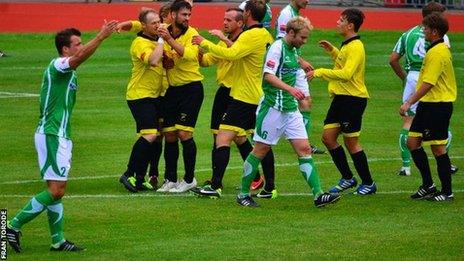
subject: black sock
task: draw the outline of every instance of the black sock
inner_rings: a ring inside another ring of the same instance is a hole
[[[189,139],[181,142],[181,143],[183,147],[183,153],[184,165],[185,173],[184,178],[185,182],[190,183],[192,183],[194,176],[195,167],[197,150],[196,145],[193,138]]]
[[[177,141],[173,142],[167,142],[166,140],[165,145],[165,149],[164,156],[166,165],[165,170],[165,179],[170,181],[173,182],[177,182],[177,164],[179,156],[179,150],[178,143]]]
[[[158,171],[159,161],[161,156],[162,150],[162,142],[160,142],[154,141],[151,146],[152,152],[149,164],[150,166],[149,172],[149,176],[154,176],[158,177],[159,175],[159,169]]]
[[[253,148],[249,140],[247,138],[246,141],[243,143],[239,145],[237,145],[237,147],[243,160],[244,161],[245,161],[249,154],[253,149]],[[260,175],[259,171],[258,171],[255,176],[253,181],[259,181],[260,179]]]
[[[222,147],[216,148],[213,161],[214,161],[213,166],[214,164],[212,183],[211,187],[214,189],[217,189],[222,187],[222,180],[227,166],[229,162],[230,154],[230,147],[228,146],[224,146]]]
[[[275,174],[274,155],[272,149],[270,149],[268,153],[266,155],[261,162],[265,183],[264,190],[270,192],[275,188],[274,180],[275,178]]]
[[[367,159],[366,155],[363,150],[360,151],[351,155],[353,162],[356,170],[362,181],[362,184],[367,185],[372,185],[373,181],[370,173]]]
[[[136,178],[136,186],[141,186],[144,181],[144,178],[146,174],[151,148],[151,143],[141,136],[135,143],[132,150],[131,157],[132,162],[127,164],[134,167]]]
[[[342,146],[338,146],[337,148],[330,150],[329,151],[334,163],[344,179],[351,179],[353,178],[353,174],[350,169],[348,164],[346,155]]]
[[[213,144],[211,152],[211,168],[214,169],[214,156],[216,149],[215,140],[213,140]]]
[[[449,157],[447,153],[444,154],[437,157],[436,156],[438,174],[441,182],[442,188],[441,192],[445,194],[446,195],[451,195],[452,193],[452,186],[451,167],[451,163]]]
[[[432,186],[433,184],[430,168],[426,152],[424,151],[423,146],[419,148],[411,151],[411,155],[416,166],[419,170],[421,174],[422,178],[422,185],[428,188]]]
[[[243,160],[244,161],[245,161],[249,154],[253,149],[253,148],[249,140],[247,138],[246,140],[243,144],[237,145],[237,147]]]

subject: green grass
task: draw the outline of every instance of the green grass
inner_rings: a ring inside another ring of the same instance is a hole
[[[448,204],[410,201],[409,196],[420,183],[418,171],[414,168],[412,177],[398,177],[395,173],[400,165],[397,139],[401,124],[398,112],[402,90],[401,82],[388,66],[388,57],[401,32],[380,32],[368,31],[361,33],[367,52],[366,82],[371,96],[364,118],[361,141],[370,161],[370,168],[379,189],[378,195],[366,197],[345,195],[338,204],[321,209],[315,209],[307,186],[299,173],[293,151],[283,139],[275,149],[277,172],[276,183],[281,197],[271,201],[259,200],[262,207],[258,209],[240,208],[234,203],[235,187],[240,181],[242,161],[234,147],[231,153],[231,160],[224,181],[224,198],[217,200],[201,199],[191,196],[165,196],[152,193],[129,195],[116,180],[124,170],[135,137],[133,120],[125,102],[125,88],[130,75],[129,46],[133,35],[116,35],[106,41],[92,58],[79,68],[79,88],[77,102],[73,116],[73,166],[65,200],[65,233],[67,238],[87,247],[87,251],[77,254],[50,253],[48,225],[44,214],[23,228],[23,254],[8,253],[10,259],[37,260],[63,259],[74,260],[199,260],[236,260],[381,259],[464,259],[464,235],[462,231],[464,220],[463,169],[453,179],[455,201]],[[39,177],[33,139],[38,116],[38,100],[34,98],[0,98],[0,207],[9,209],[10,218],[35,194],[45,188]],[[0,48],[12,57],[0,58],[0,92],[38,93],[44,68],[55,55],[52,34],[0,34]],[[201,182],[211,176],[210,159],[211,136],[209,130],[210,109],[216,88],[214,68],[204,69],[205,98],[195,133],[198,150],[197,165],[197,179]],[[310,140],[321,147],[320,139],[322,123],[330,101],[327,94],[327,83],[321,80],[313,80],[312,85],[314,129]],[[315,30],[302,53],[316,67],[332,68],[332,62],[317,45],[318,39],[327,39],[338,45],[341,41],[336,32]],[[464,155],[463,100],[459,99],[455,104],[452,125],[454,137],[451,155],[453,163],[464,168]],[[464,83],[464,34],[450,34],[457,84]],[[327,188],[337,182],[339,175],[329,156],[315,156],[323,186]],[[437,184],[435,160],[430,160]],[[85,42],[93,34],[85,34]],[[182,160],[178,176],[182,176]]]

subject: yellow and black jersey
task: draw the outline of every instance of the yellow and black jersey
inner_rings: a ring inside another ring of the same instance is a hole
[[[233,81],[230,95],[236,100],[251,104],[257,105],[263,93],[262,88],[262,72],[264,57],[268,46],[273,42],[273,38],[267,30],[260,25],[256,25],[249,28],[241,34],[231,47],[227,48],[215,44],[209,41],[205,40],[201,43],[201,47],[205,49],[218,58],[234,61],[233,72]]]
[[[423,82],[430,84],[434,86],[419,100],[423,102],[454,102],[457,97],[457,89],[455,76],[452,61],[452,57],[449,49],[442,40],[432,43],[425,56],[416,87],[416,90],[420,88]]]
[[[157,45],[156,39],[152,39],[140,33],[133,41],[130,50],[131,58],[133,66],[132,69],[132,75],[127,87],[126,98],[128,100],[134,100],[144,98],[157,98],[165,88],[163,86],[163,68],[161,62],[155,66],[151,66],[149,63],[149,58],[153,51]]]
[[[167,69],[167,75],[168,81],[170,86],[181,86],[185,85],[189,83],[203,80],[203,76],[199,70],[199,64],[198,55],[199,51],[198,46],[192,44],[192,37],[199,34],[193,27],[188,27],[180,36],[174,39],[177,43],[181,44],[184,48],[183,56],[180,56],[169,44],[165,43],[164,46],[164,51],[166,55],[174,61],[174,67],[171,69]],[[171,30],[171,26],[169,26],[167,30]]]
[[[202,56],[201,65],[206,67],[215,64],[217,65],[217,74],[216,72],[217,83],[219,86],[223,86],[229,88],[231,88],[233,81],[234,77],[233,72],[232,66],[233,68],[233,61],[222,59],[216,57],[212,54],[211,53],[207,53]],[[227,45],[222,41],[221,41],[216,45],[221,46],[227,48]]]
[[[314,70],[314,77],[320,77],[329,82],[328,85],[328,91],[330,96],[337,95],[346,95],[364,98],[370,98],[365,83],[365,52],[363,44],[358,35],[343,42],[341,49],[334,47],[332,51],[329,53],[334,60],[334,69],[326,69],[322,68]]]

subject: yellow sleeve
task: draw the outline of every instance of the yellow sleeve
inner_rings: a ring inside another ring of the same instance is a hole
[[[131,27],[130,32],[134,33],[138,33],[138,32],[142,31],[142,25],[140,21],[136,20],[132,20],[131,23]]]
[[[333,60],[335,60],[339,53],[340,52],[339,49],[333,46],[333,47],[332,51],[328,52],[330,56],[331,56]]]
[[[358,67],[362,62],[363,57],[361,51],[355,48],[351,48],[348,50],[346,50],[346,62],[341,69],[323,69],[325,68],[316,69],[314,73],[314,77],[321,77],[327,80],[345,80],[343,81],[349,80],[352,78]]]
[[[423,81],[432,85],[436,85],[437,82],[439,77],[443,70],[444,59],[441,59],[441,56],[433,55],[435,56],[426,56],[423,65],[424,63],[423,71],[422,69],[421,73],[423,76]]]
[[[219,59],[215,57],[211,54],[210,53],[206,53],[205,55],[204,53],[201,59],[200,64],[203,67],[208,67],[212,65],[217,63],[219,60]]]
[[[229,60],[237,60],[241,58],[246,56],[251,53],[255,50],[256,46],[250,43],[256,42],[250,34],[243,33],[232,46],[228,48],[217,45],[205,39],[200,45],[203,49],[204,48],[210,52],[210,53],[219,58]]]
[[[132,49],[131,51],[133,56],[140,60],[145,64],[149,64],[149,58],[153,51],[153,46],[150,45],[144,42],[138,42],[134,44]]]

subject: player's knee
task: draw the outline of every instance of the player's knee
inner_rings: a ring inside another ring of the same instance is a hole
[[[184,141],[192,138],[193,137],[193,133],[192,132],[184,131],[178,131],[178,136],[181,141]]]
[[[238,136],[234,138],[235,145],[236,143],[238,146],[241,145],[246,142],[247,138],[246,136]]]
[[[165,136],[165,137],[166,142],[173,143],[171,142],[176,142],[177,140],[177,133],[175,132],[166,132],[164,136]]]
[[[431,148],[432,154],[433,152],[434,157],[437,157],[442,155],[446,153],[447,153],[446,148],[446,146],[444,145],[432,145]]]
[[[421,146],[421,142],[419,141],[415,138],[408,138],[407,142],[407,146],[410,151],[416,150],[417,149]]]
[[[311,149],[309,145],[308,146],[304,146],[300,148],[299,148],[296,150],[297,154],[299,157],[303,157],[306,156],[311,155]]]
[[[50,191],[50,192],[53,198],[53,199],[58,200],[62,198],[64,196],[65,192],[65,188],[63,187],[64,188],[59,187],[55,187],[48,190]]]
[[[150,143],[153,143],[156,139],[157,135],[155,134],[146,134],[141,136]]]

